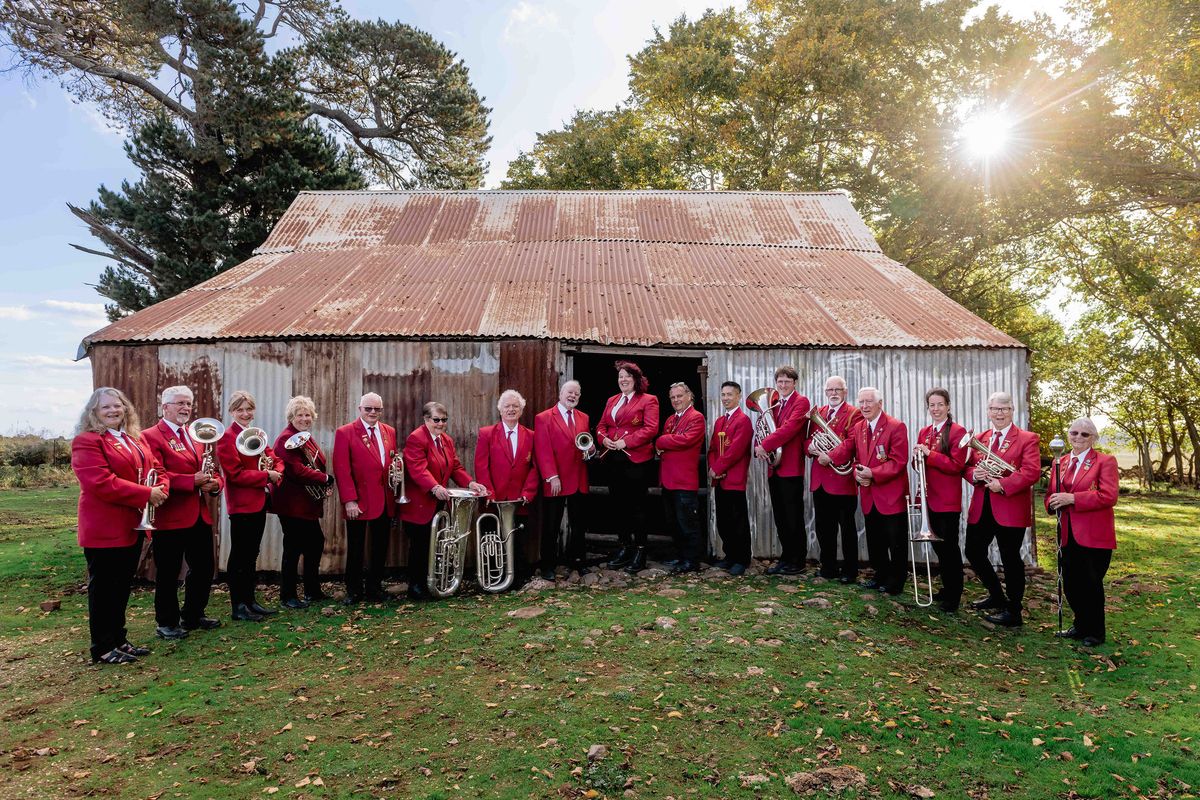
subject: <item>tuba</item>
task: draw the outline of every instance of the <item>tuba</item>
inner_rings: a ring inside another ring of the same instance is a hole
[[[192,440],[205,446],[200,470],[211,477],[216,469],[213,445],[223,437],[225,430],[224,424],[215,418],[197,418],[188,425],[188,433]]]
[[[813,406],[808,415],[810,422],[816,425],[820,430],[813,436],[813,443],[817,450],[826,455],[835,448],[842,444],[843,440],[835,433],[830,425],[821,415],[818,406]],[[850,474],[853,470],[853,456],[843,465],[831,464],[831,467],[836,474],[845,476]]]
[[[155,515],[155,507],[148,501],[143,510],[141,519],[138,525],[134,530],[143,531],[152,531],[156,529],[153,524]],[[142,479],[142,470],[138,467],[138,482],[150,487],[153,487],[157,482],[157,470],[151,467],[146,474],[144,482]]]
[[[515,521],[516,508],[521,504],[521,500],[505,501],[493,500],[499,514],[489,513],[481,514],[476,522],[476,571],[478,584],[483,591],[497,593],[507,590],[512,584],[515,573],[515,559],[514,550],[516,533],[525,526]],[[485,530],[485,522],[489,523],[489,529]]]
[[[928,496],[925,456],[919,451],[914,458],[914,467],[917,477],[917,495],[908,505],[910,557],[914,587],[914,600],[919,607],[930,607],[933,602],[933,587],[931,563],[928,548],[931,543],[943,541],[931,530],[927,504]],[[919,543],[924,547],[927,592],[921,593],[916,548]],[[914,523],[918,525],[918,531],[913,534],[912,529]]]
[[[286,450],[300,449],[305,465],[311,469],[320,471],[316,463],[316,446],[309,431],[300,431],[288,438],[284,444]],[[328,484],[323,485],[305,484],[304,488],[313,500],[320,502],[327,498],[332,491]]]
[[[746,405],[748,409],[758,412],[754,427],[752,449],[760,445],[762,441],[776,431],[776,425],[772,411],[779,406],[778,393],[769,387],[763,387],[752,392],[746,399]],[[772,467],[776,466],[782,456],[782,446],[769,453],[768,465]],[[770,402],[772,397],[776,398],[774,402]]]
[[[393,451],[389,460],[387,476],[387,483],[395,495],[397,503],[404,504],[410,502],[405,493],[405,464],[402,455],[399,451]]]
[[[982,467],[992,478],[1001,478],[1016,472],[1017,468],[1006,461],[981,442],[969,430],[959,442],[959,446],[973,450],[983,456],[976,466]]]
[[[270,470],[273,466],[273,459],[265,452],[268,446],[266,433],[263,429],[256,427],[250,427],[243,430],[237,437],[235,442],[236,448],[241,455],[248,456],[259,456],[258,469],[262,471]]]
[[[430,592],[435,598],[443,599],[456,593],[462,583],[467,538],[470,534],[470,524],[477,498],[474,492],[466,489],[448,489],[449,499],[447,508],[439,511],[433,516],[427,570],[427,584]]]

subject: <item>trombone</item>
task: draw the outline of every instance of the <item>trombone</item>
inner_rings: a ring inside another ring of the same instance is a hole
[[[917,494],[908,505],[910,532],[909,540],[911,565],[914,588],[914,600],[919,607],[927,607],[933,604],[933,586],[931,562],[929,551],[929,544],[942,541],[932,530],[929,518],[927,502],[928,498],[925,456],[919,450],[914,457],[914,466],[917,477]],[[916,548],[919,543],[924,547],[924,560],[927,591],[921,592]],[[911,532],[915,521],[919,527],[916,533]]]

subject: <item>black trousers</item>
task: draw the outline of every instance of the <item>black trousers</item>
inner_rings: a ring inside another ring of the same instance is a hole
[[[722,543],[725,559],[732,563],[749,565],[751,558],[750,530],[746,492],[742,490],[730,490],[716,488],[712,491],[716,507],[716,524]]]
[[[646,546],[648,524],[645,505],[648,489],[655,476],[656,463],[652,460],[639,463],[633,463],[623,451],[610,451],[606,457],[610,470],[610,495],[613,505],[618,511],[624,522],[618,533],[620,543],[624,546],[631,544]]]
[[[858,572],[858,537],[855,515],[857,504],[857,495],[837,495],[826,492],[821,486],[812,493],[815,518],[815,530],[820,549],[821,575],[827,578],[841,576],[854,579]],[[842,558],[839,570],[838,551],[839,538],[842,550]]]
[[[255,602],[255,590],[257,582],[257,561],[265,527],[266,513],[265,509],[257,512],[230,514],[230,550],[226,568],[232,608],[242,604],[248,605]]]
[[[545,569],[553,569],[557,564],[581,565],[585,557],[585,528],[583,522],[583,504],[585,499],[583,494],[577,492],[570,495],[544,496],[540,499],[542,510],[540,554],[540,568]],[[567,516],[568,526],[568,536],[561,555],[559,551],[560,535],[564,510]]]
[[[937,537],[944,541],[931,544],[938,558],[942,585],[942,601],[956,605],[960,602],[963,590],[963,559],[959,541],[960,512],[943,512],[929,511],[930,526]]]
[[[384,513],[374,519],[366,520],[360,516],[357,520],[346,520],[347,550],[345,573],[345,583],[347,595],[377,599],[382,596],[382,580],[390,541],[392,518]],[[370,537],[370,564],[364,581],[364,558],[368,533]],[[427,554],[428,540],[428,523],[423,543]],[[410,537],[410,568],[413,541]]]
[[[407,566],[408,578],[410,586],[427,586],[428,561],[429,556],[432,520],[428,523],[417,523],[405,521],[401,524],[407,541]]]
[[[773,475],[768,478],[768,487],[772,505],[772,511],[781,547],[780,561],[804,567],[807,561],[807,533],[804,526],[804,476],[782,477]]]
[[[1094,637],[1102,641],[1106,639],[1105,614],[1105,601],[1103,581],[1111,562],[1112,550],[1089,547],[1080,544],[1068,530],[1068,540],[1063,549],[1061,564],[1063,575],[1063,589],[1074,616],[1074,626],[1081,637]]]
[[[699,510],[699,495],[697,490],[672,490],[663,488],[662,493],[665,519],[675,544],[678,558],[698,562],[704,557],[704,548],[701,540]]]
[[[85,547],[84,551],[88,572],[87,590],[90,637],[91,641],[90,652],[92,659],[96,659],[128,641],[125,617],[132,581],[142,549],[141,536],[135,544],[124,547]]]
[[[883,514],[875,507],[865,514],[865,529],[869,560],[874,571],[874,580],[895,595],[902,592],[909,572],[908,533],[908,511],[892,514]]]
[[[965,546],[966,556],[972,568],[992,598],[1004,602],[1008,610],[1019,615],[1021,611],[1026,580],[1024,565],[1019,552],[1025,535],[1025,528],[1003,526],[996,522],[991,508],[990,491],[983,487],[979,487],[975,490],[986,492],[979,522],[967,526]],[[1007,595],[988,557],[988,550],[993,538],[997,543],[1005,576]]]
[[[203,616],[210,595],[214,568],[212,527],[199,516],[196,523],[189,528],[154,531],[151,538],[153,557],[156,569],[155,612],[157,624],[163,627],[176,627],[182,622],[195,623]],[[185,558],[188,568],[185,577],[184,603],[181,611],[178,600],[178,577]]]
[[[305,596],[317,596],[321,594],[320,577],[320,566],[325,540],[320,519],[307,519],[280,515],[280,521],[283,533],[283,551],[281,569],[280,600],[296,599],[296,585],[299,561],[303,556],[304,562],[303,584]]]

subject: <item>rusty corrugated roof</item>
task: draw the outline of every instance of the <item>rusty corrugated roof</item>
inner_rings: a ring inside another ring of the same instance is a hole
[[[301,193],[253,258],[200,285],[95,332],[84,343],[313,338],[544,338],[605,344],[685,346],[744,346],[1023,347],[884,255],[844,193],[367,191]]]

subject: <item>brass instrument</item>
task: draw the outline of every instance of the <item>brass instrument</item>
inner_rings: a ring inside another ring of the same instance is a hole
[[[515,534],[525,526],[516,522],[515,516],[517,507],[523,503],[519,500],[506,501],[492,500],[499,513],[482,513],[475,524],[476,560],[476,573],[478,584],[483,591],[497,593],[507,590],[513,583],[515,572]],[[491,528],[485,531],[485,523]]]
[[[914,466],[917,476],[917,494],[908,505],[910,532],[909,540],[913,582],[914,600],[919,607],[930,607],[933,602],[933,587],[931,561],[929,554],[929,544],[942,541],[932,530],[928,513],[928,498],[925,456],[919,450],[914,457]],[[916,550],[917,544],[924,545],[926,581],[927,591],[923,594],[920,588],[918,564]],[[912,527],[914,522],[918,522],[919,530],[913,534]]]
[[[474,504],[478,497],[474,492],[466,489],[448,489],[448,508],[440,510],[433,516],[427,570],[427,584],[430,592],[435,598],[442,599],[455,594],[461,585],[466,551],[466,541],[471,532],[470,524],[474,511]]]
[[[288,438],[284,444],[285,449],[290,450],[300,449],[305,465],[314,470],[318,470],[316,462],[316,446],[309,431],[300,431]],[[331,487],[327,484],[323,485],[305,484],[304,487],[307,493],[316,501],[322,501],[330,495]]]
[[[134,530],[145,531],[152,531],[156,529],[153,524],[155,516],[155,508],[149,500],[143,510],[141,519],[138,525]],[[142,479],[142,470],[139,466],[138,471],[138,482],[150,487],[154,487],[157,482],[157,470],[151,467],[146,474],[144,482]]]
[[[574,441],[576,448],[582,452],[585,459],[590,458],[589,453],[592,449],[594,445],[594,437],[589,432],[585,431],[577,434]]]
[[[781,404],[778,398],[774,403],[770,403],[771,394],[774,390],[768,387],[763,387],[751,392],[746,399],[746,405],[748,409],[758,412],[754,427],[752,449],[761,444],[762,440],[774,433],[777,425],[771,412]],[[769,453],[767,461],[769,466],[773,467],[777,465],[782,456],[782,446]]]
[[[410,502],[405,493],[405,464],[402,455],[399,451],[393,451],[389,460],[387,477],[388,485],[396,496],[396,503],[405,504]]]
[[[225,432],[225,425],[220,421],[213,418],[198,418],[189,424],[187,431],[193,441],[204,445],[204,452],[201,464],[201,472],[211,476],[215,474],[216,468],[213,445],[222,438]]]
[[[1018,468],[1001,458],[969,431],[959,441],[959,447],[970,448],[983,456],[976,466],[981,467],[993,478],[1001,478],[1016,472]]]
[[[235,445],[239,453],[245,456],[259,456],[258,469],[262,471],[267,471],[273,468],[273,459],[265,452],[268,445],[267,433],[263,429],[256,427],[250,427],[243,430],[236,438]]]
[[[813,444],[820,453],[828,455],[834,449],[842,444],[843,440],[835,433],[830,425],[822,416],[818,407],[813,406],[808,415],[809,420],[820,429],[813,438]],[[853,455],[843,465],[833,464],[829,465],[837,475],[849,475],[853,470]]]

